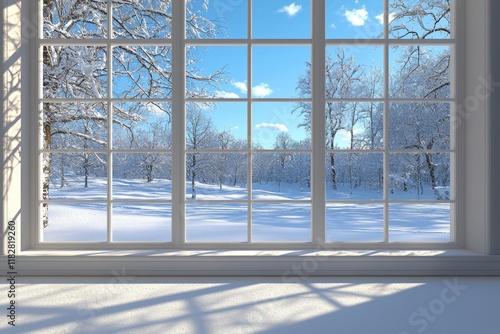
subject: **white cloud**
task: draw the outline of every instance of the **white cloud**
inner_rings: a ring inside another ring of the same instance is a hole
[[[231,127],[229,130],[230,131],[237,131],[241,128],[240,127],[236,125],[236,126]]]
[[[238,94],[224,91],[217,91],[215,95],[216,98],[239,98],[239,96]]]
[[[376,17],[376,18],[382,26],[384,23],[384,13],[383,13],[377,16]],[[389,13],[389,23],[391,23],[394,19],[395,15],[393,13]]]
[[[233,82],[232,85],[239,89],[243,94],[246,94],[247,92],[247,84],[244,82]]]
[[[302,6],[294,3],[289,4],[291,5],[285,6],[283,7],[278,10],[279,13],[285,13],[290,17],[291,17],[295,16],[298,12],[302,10]]]
[[[365,24],[368,19],[368,13],[365,7],[363,5],[363,8],[350,11],[351,10],[346,10],[344,14],[346,18],[352,25],[357,26],[364,26]]]
[[[274,131],[284,132],[288,132],[288,129],[286,125],[279,123],[259,123],[261,124],[257,124],[256,127],[258,129],[268,129]]]
[[[336,29],[336,25],[333,23],[329,26],[333,29]]]
[[[263,98],[268,96],[273,93],[273,91],[269,86],[269,85],[265,83],[262,83],[252,88],[253,96],[259,98]]]

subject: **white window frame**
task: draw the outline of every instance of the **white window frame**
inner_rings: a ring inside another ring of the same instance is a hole
[[[458,147],[460,151],[459,160],[457,199],[460,204],[457,244],[457,250],[439,250],[439,245],[427,245],[423,247],[402,244],[385,251],[361,245],[351,245],[347,248],[332,248],[319,243],[297,255],[296,251],[281,250],[284,246],[260,252],[260,248],[234,251],[228,249],[217,252],[203,244],[183,250],[160,250],[144,252],[141,245],[134,245],[134,250],[84,250],[80,248],[52,247],[48,249],[37,247],[32,225],[37,211],[33,205],[32,186],[36,171],[29,163],[36,154],[36,148],[29,144],[37,130],[37,122],[32,122],[31,112],[38,109],[33,101],[34,80],[30,80],[37,67],[33,65],[33,38],[28,29],[29,21],[20,19],[31,17],[37,12],[33,5],[34,1],[19,0],[3,9],[4,20],[17,26],[3,40],[4,52],[2,66],[12,77],[3,77],[4,86],[22,88],[8,93],[9,100],[4,100],[2,134],[13,139],[4,142],[2,153],[6,167],[3,172],[2,224],[5,232],[8,221],[15,220],[18,233],[16,249],[21,256],[22,272],[27,275],[46,274],[110,274],[110,268],[121,268],[132,274],[184,275],[189,274],[250,275],[287,275],[291,267],[298,265],[309,270],[307,275],[372,274],[386,275],[397,274],[500,274],[500,257],[491,255],[491,227],[489,213],[489,94],[492,85],[489,79],[489,0],[473,1],[458,0],[458,14],[463,25],[458,26],[457,37],[460,41],[456,54],[459,65],[457,95],[459,106],[466,107],[457,113],[461,123]],[[0,261],[6,262],[8,240],[4,233]],[[313,164],[312,175],[325,175],[323,164]],[[324,52],[314,52],[313,61],[324,60]],[[17,52],[22,55],[14,63],[4,62]],[[314,149],[324,150],[322,142],[317,140]],[[204,255],[203,250],[211,250],[213,255]],[[18,142],[24,148],[21,153],[17,147]],[[172,168],[185,169],[182,164]],[[23,43],[11,43],[16,38]],[[316,6],[315,10],[321,13],[321,8]],[[314,135],[321,138],[321,133]]]

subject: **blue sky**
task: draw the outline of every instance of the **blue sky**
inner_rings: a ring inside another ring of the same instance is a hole
[[[306,74],[306,63],[311,61],[311,48],[307,46],[254,46],[252,50],[252,97],[257,98],[297,98],[301,97],[296,88],[299,78]],[[311,38],[311,0],[253,0],[252,17],[252,37],[263,39],[302,39]],[[327,38],[377,38],[382,32],[383,0],[327,0],[326,33]],[[193,66],[203,74],[209,74],[223,67],[227,82],[219,85],[212,91],[213,95],[222,98],[245,98],[249,96],[247,65],[247,57],[248,51],[246,46],[209,46],[200,48],[200,61]],[[252,140],[266,148],[273,148],[276,136],[281,132],[286,132],[297,141],[307,139],[309,134],[297,125],[303,120],[290,113],[297,106],[293,103],[277,103],[255,103],[252,107]],[[221,38],[248,38],[247,0],[233,0],[231,1],[210,1],[206,11],[202,6],[202,1],[196,1],[193,8],[212,21],[216,21],[226,28]],[[208,110],[219,130],[229,130],[239,139],[247,139],[247,126],[246,103],[231,103],[216,103],[216,110]],[[383,55],[382,48],[364,47],[350,47],[347,53],[366,66],[382,66]]]

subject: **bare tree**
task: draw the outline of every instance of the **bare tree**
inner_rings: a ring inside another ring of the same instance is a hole
[[[211,118],[195,105],[191,105],[186,114],[186,148],[189,150],[199,150],[211,148],[215,147],[214,138],[214,132]],[[186,161],[187,175],[189,176],[191,184],[191,196],[193,200],[197,198],[195,183],[198,177],[203,174],[208,166],[207,161],[203,160],[205,156],[197,152],[187,154]]]
[[[326,61],[326,90],[327,98],[352,98],[359,89],[362,82],[363,69],[360,65],[356,63],[354,56],[347,56],[344,48],[340,47],[335,50],[334,56],[327,54]],[[330,150],[335,150],[335,140],[338,133],[345,128],[345,115],[348,110],[345,103],[327,102],[325,110],[326,122],[326,147]],[[311,91],[310,75],[311,69],[311,63],[306,64],[306,75],[302,76],[299,80],[297,88],[301,96],[309,96]],[[308,103],[299,103],[293,112],[298,112],[305,120],[300,125],[310,131],[311,117],[311,105]],[[337,174],[335,166],[335,154],[330,151],[329,156],[331,183],[332,189],[337,189]]]

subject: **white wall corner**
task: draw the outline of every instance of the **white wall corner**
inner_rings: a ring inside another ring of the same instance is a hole
[[[460,80],[464,81],[463,99],[459,103],[458,117],[463,121],[465,139],[465,175],[464,184],[465,224],[465,247],[469,250],[485,254],[491,254],[490,246],[489,201],[489,179],[488,175],[489,163],[489,130],[489,103],[491,96],[491,74],[489,66],[489,8],[490,0],[480,0],[478,1],[464,1],[466,19],[464,28],[465,39],[464,52],[465,70]]]

